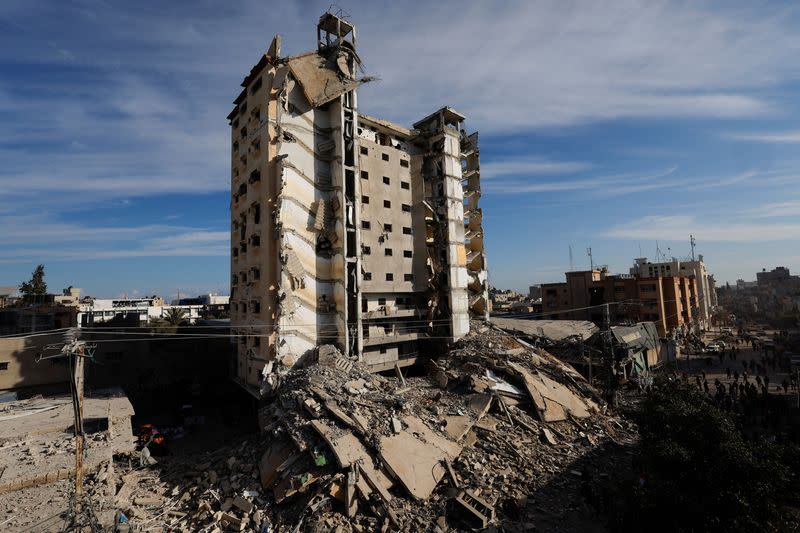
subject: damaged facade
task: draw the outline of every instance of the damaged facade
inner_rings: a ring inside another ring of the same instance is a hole
[[[354,25],[327,12],[317,24],[317,50],[290,57],[280,57],[281,39],[276,35],[269,49],[242,82],[243,88],[228,119],[232,128],[231,277],[231,322],[238,336],[236,380],[256,396],[275,388],[280,373],[306,358],[315,357],[319,345],[334,344],[348,360],[360,360],[375,372],[413,363],[427,346],[457,341],[469,331],[469,316],[487,317],[488,286],[481,214],[478,136],[462,130],[464,116],[450,108],[441,109],[415,123],[411,129],[358,113],[357,88],[370,79],[361,76]]]

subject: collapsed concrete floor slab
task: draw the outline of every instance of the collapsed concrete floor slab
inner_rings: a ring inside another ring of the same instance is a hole
[[[72,400],[68,395],[51,397],[36,397],[26,400],[11,402],[0,406],[0,493],[41,485],[74,477],[75,467]],[[113,454],[134,451],[135,441],[132,433],[131,420],[135,410],[121,389],[109,389],[88,394],[84,402],[84,425],[87,436],[84,468],[89,471],[111,461]]]

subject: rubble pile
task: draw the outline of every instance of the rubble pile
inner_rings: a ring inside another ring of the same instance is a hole
[[[216,532],[225,531],[376,531],[383,530],[448,531],[502,526],[506,532],[529,530],[535,508],[542,508],[532,495],[588,452],[606,442],[632,439],[635,432],[626,422],[607,415],[601,401],[579,374],[543,351],[538,351],[500,330],[476,322],[471,333],[443,358],[430,362],[428,376],[406,377],[399,370],[391,378],[370,373],[329,346],[320,347],[319,362],[286,374],[274,401],[258,412],[262,435],[233,449],[216,451],[203,464],[172,466],[172,472],[145,489],[123,480],[116,497],[120,510],[153,523],[142,497],[159,513],[157,521],[175,530]],[[166,481],[172,474],[182,479],[170,489]],[[135,468],[128,481],[142,472]]]

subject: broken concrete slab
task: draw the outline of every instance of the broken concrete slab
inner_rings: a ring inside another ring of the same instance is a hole
[[[370,471],[370,475],[381,483],[385,488],[390,488],[393,484],[383,473],[376,469],[371,455],[357,437],[352,432],[339,430],[321,420],[312,420],[311,425],[316,430],[329,446],[341,468],[347,468],[359,462],[363,468]]]
[[[469,407],[475,414],[478,420],[485,416],[491,407],[493,398],[490,394],[482,393],[472,395],[469,399]]]
[[[470,430],[472,428],[473,424],[472,420],[466,416],[449,416],[444,418],[444,430],[450,438],[457,442],[462,440]]]
[[[427,499],[446,473],[444,461],[455,458],[460,454],[461,448],[458,444],[436,434],[416,417],[408,416],[402,420],[408,428],[398,434],[380,439],[380,454],[382,459],[408,492],[415,498]]]
[[[566,420],[568,413],[577,418],[587,418],[590,414],[587,404],[567,387],[549,378],[540,372],[535,374],[516,363],[510,363],[510,367],[522,378],[529,395],[535,406],[538,414],[542,421],[547,422]]]

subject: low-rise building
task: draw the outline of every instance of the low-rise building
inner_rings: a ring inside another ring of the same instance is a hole
[[[166,305],[161,297],[153,296],[144,298],[96,299],[80,305],[80,312],[78,316],[79,327],[85,327],[120,319],[129,320],[139,325],[147,325],[150,321],[165,318],[170,309],[176,308],[184,311],[184,320],[192,324],[202,316],[203,304],[188,305]]]

